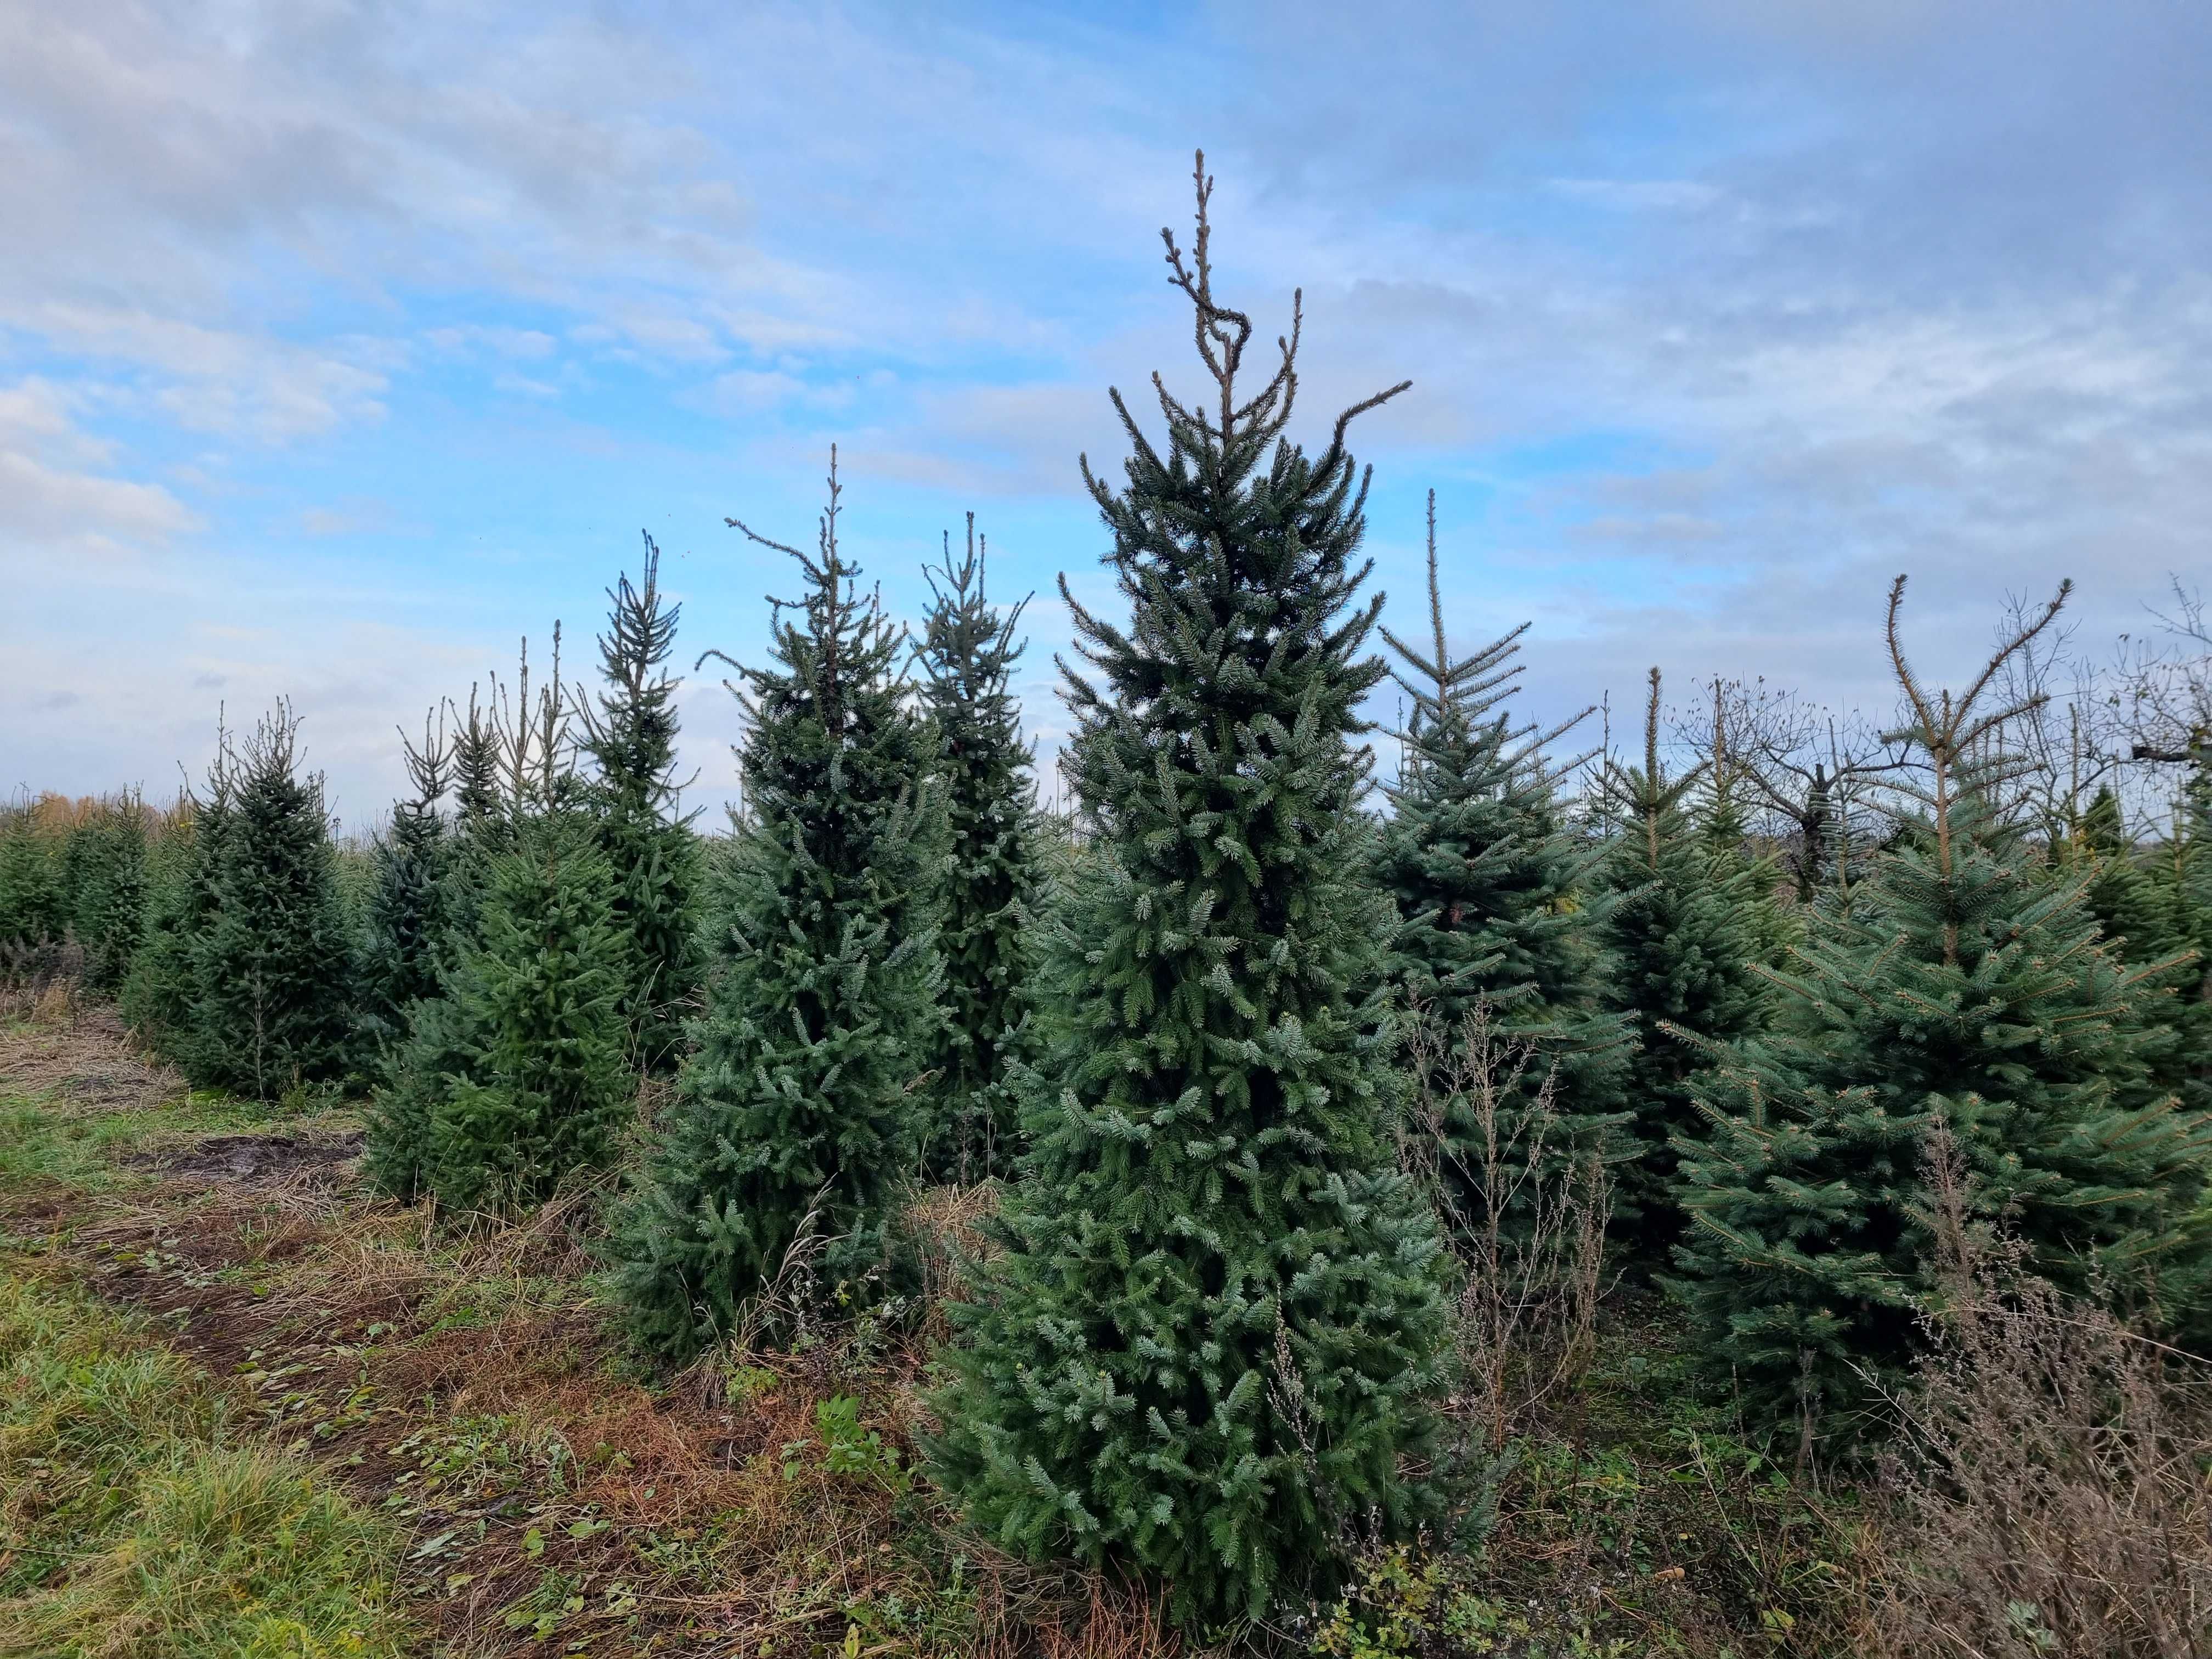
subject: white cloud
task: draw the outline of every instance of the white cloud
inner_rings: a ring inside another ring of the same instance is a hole
[[[0,549],[12,563],[76,554],[109,560],[135,551],[151,550],[202,527],[198,516],[164,488],[89,471],[112,461],[116,447],[77,428],[64,393],[48,381],[28,380],[0,391]]]
[[[56,469],[21,451],[0,448],[0,537],[33,557],[40,548],[110,556],[161,543],[201,526],[197,516],[160,487]]]

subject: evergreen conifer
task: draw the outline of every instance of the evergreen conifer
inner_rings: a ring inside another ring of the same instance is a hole
[[[1986,804],[2004,764],[1975,763],[2019,709],[1976,712],[2005,652],[1959,700],[1924,694],[1896,641],[1902,577],[1889,600],[1890,650],[1930,773],[1924,822],[1881,853],[1848,906],[1822,910],[1778,981],[1791,1006],[1790,1024],[1736,1049],[1692,1085],[1711,1123],[1702,1139],[1680,1141],[1683,1204],[1696,1224],[1674,1253],[1700,1355],[1737,1387],[1752,1419],[1779,1431],[1798,1425],[1848,1443],[1868,1425],[1858,1413],[1904,1380],[1932,1280],[1923,1170],[1932,1134],[1955,1143],[1984,1216],[2003,1215],[2038,1271],[2069,1286],[2142,1297],[2153,1320],[2187,1321],[2203,1296],[2209,1257],[2202,1203],[2212,1125],[2156,1086],[2171,1000],[2103,949],[2082,896],[2086,878],[2058,872],[2002,828]],[[2064,591],[2007,650],[2019,650],[2057,615]]]
[[[957,1334],[932,1457],[974,1523],[1006,1548],[1131,1565],[1166,1576],[1171,1610],[1187,1624],[1253,1618],[1334,1582],[1346,1528],[1402,1531],[1422,1512],[1425,1493],[1405,1467],[1425,1447],[1443,1334],[1434,1223],[1395,1160],[1390,1127],[1399,1087],[1380,1007],[1370,906],[1351,868],[1370,754],[1352,749],[1361,700],[1384,670],[1360,652],[1381,602],[1355,606],[1366,481],[1342,443],[1349,421],[1391,392],[1346,410],[1317,460],[1283,438],[1297,388],[1297,321],[1273,377],[1247,402],[1236,384],[1252,324],[1213,298],[1202,157],[1193,258],[1166,237],[1173,281],[1193,304],[1197,347],[1218,392],[1218,409],[1182,404],[1154,377],[1169,441],[1158,449],[1114,393],[1133,451],[1121,491],[1083,469],[1114,541],[1109,559],[1133,616],[1118,628],[1065,596],[1097,683],[1069,669],[1065,694],[1077,720],[1069,769],[1097,848],[1051,945],[1057,984],[1082,988],[1024,1091],[1029,1148],[997,1229],[1003,1251],[975,1267],[968,1299],[950,1304]]]
[[[122,1017],[138,1038],[189,1078],[208,1074],[198,1057],[207,1031],[201,1008],[202,962],[217,910],[216,878],[228,826],[236,758],[228,729],[219,723],[215,758],[199,794],[185,787],[161,833],[147,850],[141,934],[118,998]]]
[[[604,1160],[633,1097],[622,1000],[627,981],[627,945],[613,912],[613,875],[583,823],[556,819],[531,824],[516,849],[493,859],[478,921],[479,940],[452,969],[444,999],[421,1006],[394,1084],[378,1098],[377,1175],[385,1184],[407,1193],[409,1175],[451,1210],[509,1211],[550,1197],[565,1175]],[[402,1168],[410,1136],[420,1136],[417,1168]]]
[[[2166,945],[2173,951],[2194,951],[2193,958],[2178,969],[2173,977],[2178,1003],[2175,1018],[2182,1039],[2177,1051],[2175,1075],[2191,1106],[2212,1113],[2212,759],[2199,744],[2176,808],[2173,834],[2155,863]]]
[[[455,718],[452,758],[458,828],[465,835],[486,836],[507,822],[507,812],[501,791],[500,744],[495,729],[480,704],[476,686],[472,684],[465,715],[451,702],[447,705]]]
[[[1373,839],[1372,878],[1395,904],[1401,919],[1389,961],[1389,976],[1409,1003],[1444,1033],[1438,1052],[1455,1052],[1458,1033],[1480,999],[1502,1037],[1531,1045],[1536,1062],[1524,1077],[1525,1092],[1553,1076],[1554,1146],[1563,1153],[1611,1159],[1629,1155],[1626,1079],[1635,1026],[1628,1015],[1603,1007],[1601,989],[1608,975],[1602,933],[1613,897],[1603,886],[1604,842],[1575,835],[1563,821],[1544,750],[1583,717],[1547,731],[1513,724],[1506,703],[1514,689],[1522,626],[1463,658],[1454,659],[1445,641],[1431,491],[1429,511],[1430,655],[1382,629],[1406,670],[1395,677],[1413,703],[1389,818]],[[1446,1169],[1473,1167],[1455,1152]]]
[[[1697,833],[1717,868],[1717,877],[1747,908],[1742,922],[1754,944],[1750,960],[1771,964],[1778,961],[1796,931],[1790,910],[1781,899],[1779,860],[1754,837],[1746,800],[1747,785],[1758,787],[1743,757],[1737,752],[1739,732],[1731,730],[1727,682],[1717,677],[1712,688],[1711,726],[1703,779],[1691,810]],[[1740,880],[1740,872],[1756,872]]]
[[[124,981],[141,927],[146,827],[143,804],[133,792],[94,803],[70,830],[63,852],[63,879],[69,902],[69,930],[82,951],[84,981],[89,989],[112,993]]]
[[[1006,1170],[1018,1143],[1018,1108],[1010,1077],[1032,1050],[1027,993],[1038,880],[1034,783],[1009,681],[1023,648],[1012,637],[1026,599],[1003,615],[988,601],[983,549],[970,514],[965,556],[956,565],[946,538],[943,565],[929,574],[933,595],[918,655],[924,672],[923,703],[931,718],[947,843],[939,942],[945,969],[945,1024],[934,1094],[944,1108],[925,1128],[924,1150],[930,1170],[963,1182]]]
[[[678,683],[665,672],[682,608],[665,602],[658,584],[659,550],[648,534],[641,586],[623,576],[610,592],[609,629],[598,639],[605,685],[595,709],[580,692],[574,701],[585,729],[580,745],[597,764],[595,792],[601,841],[614,879],[616,922],[629,941],[627,978],[622,1008],[641,1070],[672,1070],[682,1048],[684,1012],[698,983],[701,964],[696,905],[702,864],[688,819],[680,813],[675,756]]]
[[[741,1310],[776,1279],[803,1231],[828,1243],[823,1268],[852,1290],[886,1255],[889,1198],[915,1164],[910,1093],[933,1059],[935,963],[927,918],[936,875],[916,835],[917,793],[928,766],[928,735],[897,670],[906,643],[838,546],[840,491],[833,449],[828,502],[812,556],[734,528],[799,562],[806,583],[802,599],[775,603],[769,667],[736,667],[748,725],[741,756],[746,803],[716,942],[723,956],[696,1049],[683,1065],[676,1098],[613,1228],[617,1279],[639,1340],[663,1352],[683,1355],[734,1328]]]
[[[449,934],[447,960],[456,961],[478,943],[477,914],[491,883],[493,864],[501,855],[517,850],[530,823],[556,809],[573,807],[579,792],[567,723],[569,708],[560,677],[561,625],[554,626],[553,676],[532,701],[527,637],[521,641],[513,697],[495,672],[487,695],[472,683],[465,709],[451,702],[453,781],[455,811],[450,831],[443,898]]]
[[[512,701],[495,675],[488,702],[472,687],[465,712],[457,706],[406,755],[417,797],[395,814],[395,830],[410,825],[422,860],[413,867],[393,860],[371,909],[383,914],[386,985],[404,982],[413,995],[389,997],[388,1016],[400,1029],[368,1109],[365,1171],[380,1189],[408,1200],[432,1191],[455,1208],[506,1209],[542,1200],[565,1173],[604,1155],[611,1114],[629,1099],[628,1080],[609,1081],[603,1061],[611,1053],[619,1073],[627,1046],[619,991],[629,981],[625,937],[612,923],[613,880],[574,775],[555,624],[554,672],[532,699],[526,640]],[[451,788],[458,810],[443,826],[434,805]],[[608,973],[616,975],[613,1003],[604,994]],[[435,868],[434,886],[421,882],[423,866]]]
[[[2071,844],[2062,850],[2074,865],[2091,871],[2084,900],[2103,928],[2108,948],[2129,961],[2160,960],[2186,943],[2167,895],[2139,857],[2133,838],[2127,831],[2118,796],[2108,787],[2100,787],[2082,815]]]
[[[1765,1005],[1765,983],[1755,971],[1764,955],[1757,923],[1769,871],[1741,859],[1732,843],[1718,853],[1686,813],[1683,803],[1707,770],[1702,764],[1668,779],[1659,755],[1660,672],[1650,670],[1642,768],[1606,761],[1602,792],[1622,828],[1607,874],[1616,896],[1606,916],[1606,939],[1613,966],[1603,999],[1607,1008],[1634,1021],[1640,1043],[1629,1060],[1627,1085],[1637,1153],[1618,1170],[1618,1214],[1640,1256],[1662,1263],[1680,1228],[1672,1141],[1701,1123],[1688,1085],[1692,1075],[1710,1063],[1712,1044],[1736,1042],[1759,1029]]]
[[[367,904],[362,971],[363,1010],[390,1054],[405,1041],[414,1006],[441,994],[441,974],[450,944],[450,895],[453,847],[440,806],[450,784],[451,745],[446,733],[427,717],[421,745],[403,739],[403,750],[415,793],[396,805],[390,828],[372,848],[374,878]]]
[[[196,956],[198,1035],[183,1060],[194,1082],[271,1101],[297,1085],[335,1080],[345,1072],[352,1042],[354,963],[338,893],[337,865],[319,776],[299,776],[296,767],[297,719],[282,702],[249,738],[230,787],[219,836],[208,840],[214,912]]]
[[[15,961],[62,939],[68,925],[66,889],[62,872],[62,842],[46,830],[36,802],[27,801],[0,809],[0,972],[9,971]]]

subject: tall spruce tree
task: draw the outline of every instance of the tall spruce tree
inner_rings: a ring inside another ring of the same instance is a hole
[[[230,783],[220,836],[207,840],[213,915],[195,955],[198,1038],[183,1060],[193,1081],[270,1101],[298,1085],[332,1081],[343,1075],[351,1054],[356,969],[339,897],[336,856],[319,776],[299,775],[296,753],[299,723],[289,704],[280,702],[248,738]]]
[[[1756,971],[1765,955],[1758,917],[1772,874],[1766,866],[1744,861],[1731,844],[1718,852],[1685,812],[1685,801],[1708,770],[1702,763],[1669,779],[1659,755],[1661,672],[1650,669],[1641,769],[1607,759],[1601,793],[1620,830],[1607,874],[1616,898],[1606,915],[1605,938],[1613,966],[1602,998],[1608,1010],[1634,1021],[1640,1044],[1629,1060],[1626,1091],[1637,1151],[1618,1170],[1617,1220],[1640,1259],[1662,1264],[1681,1225],[1674,1193],[1674,1139],[1701,1125],[1689,1083],[1711,1060],[1713,1048],[1752,1036],[1763,1023],[1767,983]]]
[[[928,736],[898,670],[907,643],[838,545],[839,485],[833,448],[826,507],[812,555],[766,539],[731,519],[750,539],[793,557],[805,577],[800,599],[775,602],[769,667],[735,666],[748,730],[740,752],[746,804],[717,942],[723,957],[696,1050],[683,1065],[676,1099],[614,1224],[615,1278],[640,1340],[679,1356],[727,1332],[781,1268],[805,1228],[827,1244],[821,1269],[856,1292],[888,1251],[889,1199],[915,1164],[911,1096],[934,1057],[936,966],[928,919],[937,875],[916,833],[918,794],[929,764]]]
[[[2125,968],[2100,945],[2081,874],[2060,872],[2006,831],[1988,803],[2005,763],[1981,760],[2019,708],[1978,712],[2003,651],[1963,697],[1925,693],[1898,646],[1902,577],[1890,594],[1888,641],[1929,777],[1922,822],[1878,856],[1849,904],[1820,911],[1776,982],[1787,995],[1790,1023],[1692,1083],[1711,1125],[1703,1139],[1679,1142],[1684,1205],[1696,1223],[1676,1251],[1679,1293],[1698,1331],[1697,1352],[1737,1387],[1753,1419],[1778,1431],[1809,1427],[1844,1445],[1864,1434],[1881,1390],[1901,1386],[1921,1334],[1918,1316],[1933,1286],[1923,1164],[1936,1131],[1955,1143],[1984,1217],[2001,1217],[2026,1244],[2033,1268],[2075,1289],[2136,1297],[2148,1317],[2181,1325],[2201,1312],[2212,1255],[2203,1202],[2212,1123],[2157,1086],[2156,1068],[2175,1036],[2151,973]],[[2007,650],[2020,650],[2057,616],[2065,591]]]
[[[1382,634],[1404,665],[1395,678],[1413,702],[1390,817],[1374,838],[1370,857],[1374,883],[1395,902],[1401,920],[1389,959],[1389,974],[1403,997],[1439,1028],[1446,1052],[1480,1000],[1504,1036],[1531,1045],[1535,1062],[1522,1077],[1525,1095],[1547,1073],[1553,1079],[1554,1148],[1609,1160],[1632,1155],[1626,1083],[1635,1027],[1629,1015],[1604,1008],[1600,990],[1609,973],[1602,933],[1613,898],[1604,885],[1605,843],[1575,835],[1563,821],[1545,750],[1583,717],[1546,731],[1513,722],[1507,703],[1522,667],[1513,662],[1527,623],[1462,659],[1451,656],[1443,625],[1431,491],[1428,524],[1430,648],[1425,653],[1385,628]],[[1473,1220],[1480,1206],[1468,1192],[1458,1207]],[[1472,1169],[1470,1156],[1455,1154],[1447,1170]]]
[[[629,942],[627,979],[621,1006],[641,1070],[672,1070],[683,1045],[683,1016],[697,986],[702,965],[696,907],[702,867],[696,843],[681,809],[675,754],[678,682],[666,673],[682,608],[665,602],[658,584],[659,549],[647,534],[641,584],[634,587],[625,574],[611,591],[608,629],[598,640],[605,684],[594,707],[580,690],[574,702],[583,725],[582,748],[596,763],[595,797],[602,844],[615,884],[615,920]]]
[[[938,1474],[987,1534],[1011,1550],[1128,1564],[1166,1576],[1171,1610],[1188,1624],[1255,1617],[1335,1582],[1343,1528],[1403,1531],[1424,1509],[1404,1461],[1425,1446],[1443,1334],[1433,1221],[1395,1162],[1390,1129],[1398,1085],[1378,1004],[1369,906],[1351,866],[1370,754],[1354,748],[1360,701],[1384,671],[1361,650],[1381,601],[1355,606],[1366,479],[1343,446],[1348,422],[1403,386],[1347,410],[1317,459],[1284,438],[1297,390],[1297,320],[1273,376],[1247,401],[1236,384],[1253,325],[1214,299],[1202,156],[1193,257],[1164,239],[1218,406],[1180,402],[1154,377],[1168,442],[1157,448],[1113,393],[1133,450],[1121,490],[1083,471],[1114,541],[1109,558],[1133,615],[1118,627],[1066,598],[1093,680],[1067,669],[1066,696],[1077,722],[1068,765],[1097,854],[1051,944],[1060,983],[1084,985],[1025,1091],[1030,1146],[998,1224],[1002,1252],[975,1267],[969,1299],[949,1307],[957,1333],[932,1452]]]
[[[944,966],[946,1018],[934,1094],[942,1108],[923,1133],[926,1164],[933,1172],[963,1182],[1006,1170],[1018,1144],[1018,1113],[1012,1074],[1033,1052],[1028,994],[1038,884],[1035,787],[1009,678],[1024,647],[1012,637],[1027,599],[1002,614],[987,599],[984,548],[969,514],[965,555],[956,563],[946,538],[942,566],[928,573],[933,595],[917,656],[924,672],[923,705],[931,718],[947,839],[939,940]]]

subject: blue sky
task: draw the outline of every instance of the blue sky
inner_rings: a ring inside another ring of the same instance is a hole
[[[1688,0],[1680,5],[1041,7],[15,3],[0,10],[0,787],[167,789],[207,757],[219,703],[238,721],[289,694],[347,821],[373,822],[399,783],[395,727],[566,622],[570,667],[584,669],[605,587],[652,532],[686,606],[684,649],[756,653],[784,570],[721,524],[730,514],[787,540],[809,537],[830,443],[842,447],[849,545],[909,616],[939,533],[975,509],[1007,598],[1035,589],[1024,708],[1048,748],[1061,726],[1050,660],[1068,635],[1053,578],[1103,599],[1103,538],[1075,469],[1123,453],[1104,390],[1194,368],[1157,232],[1188,221],[1191,149],[1207,149],[1222,285],[1274,330],[1304,286],[1308,433],[1345,403],[1407,374],[1415,389],[1354,429],[1375,474],[1370,550],[1396,601],[1418,599],[1422,497],[1437,489],[1454,632],[1471,642],[1530,617],[1531,712],[1632,700],[1655,659],[1678,689],[1719,670],[1886,710],[1877,629],[1887,578],[1911,571],[1912,636],[1936,672],[1982,647],[2005,597],[2076,578],[2084,647],[2142,624],[2168,578],[2212,570],[2212,10],[2189,4]],[[729,699],[705,676],[684,702],[702,804],[731,784]]]

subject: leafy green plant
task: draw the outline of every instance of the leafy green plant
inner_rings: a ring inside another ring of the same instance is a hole
[[[787,1480],[796,1480],[805,1466],[805,1453],[818,1447],[817,1467],[830,1474],[860,1477],[874,1482],[894,1492],[906,1490],[910,1480],[898,1449],[884,1443],[878,1431],[863,1426],[860,1417],[860,1401],[853,1395],[834,1395],[816,1403],[815,1418],[819,1442],[800,1441],[787,1443],[784,1449],[784,1470]]]

